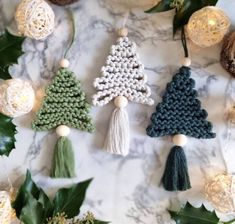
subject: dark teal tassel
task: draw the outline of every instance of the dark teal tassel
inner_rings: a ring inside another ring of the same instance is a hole
[[[188,172],[187,161],[183,148],[179,146],[174,146],[171,150],[170,154],[168,156],[164,173],[162,178],[162,182],[164,187],[167,191],[184,191],[191,188],[190,180],[189,177]]]
[[[51,174],[51,177],[56,178],[70,178],[75,176],[75,170],[74,153],[72,147],[71,141],[66,137],[60,137],[57,142],[56,147],[55,145],[54,159],[53,166]]]

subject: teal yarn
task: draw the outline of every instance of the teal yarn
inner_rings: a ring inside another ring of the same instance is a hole
[[[53,167],[51,173],[51,177],[56,178],[68,178],[75,177],[75,170],[74,153],[72,147],[71,141],[66,137],[60,137],[57,142],[55,147],[54,156]]]
[[[201,109],[201,103],[197,98],[197,91],[194,89],[195,85],[195,81],[190,77],[191,73],[191,69],[183,65],[173,77],[171,82],[167,84],[166,90],[162,98],[162,102],[157,105],[156,110],[151,117],[151,123],[146,130],[147,134],[151,137],[159,137],[168,135],[173,136],[178,134],[182,134],[190,137],[206,139],[214,138],[216,134],[212,132],[212,123],[206,120],[208,113],[203,109]],[[191,188],[190,180],[189,177],[186,157],[183,148],[180,146],[173,146],[169,154],[166,164],[165,170],[162,178],[162,182],[165,189],[169,191],[183,191]]]
[[[174,146],[171,150],[171,151],[167,159],[165,170],[162,178],[162,182],[164,187],[167,191],[184,191],[191,188],[190,180],[189,177],[188,172],[187,161],[183,148],[179,146]]]
[[[159,137],[168,135],[183,134],[191,137],[208,139],[217,136],[212,131],[212,123],[206,120],[208,113],[203,109],[201,109],[201,102],[197,98],[197,91],[194,89],[195,85],[195,81],[190,77],[191,71],[189,67],[182,66],[177,74],[175,74],[171,82],[167,84],[166,91],[163,97],[162,102],[158,104],[156,108],[156,112],[152,114],[151,119],[151,123],[146,130],[148,135],[151,137]]]

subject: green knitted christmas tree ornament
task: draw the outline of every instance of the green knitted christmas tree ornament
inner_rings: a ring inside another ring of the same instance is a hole
[[[191,69],[189,68],[191,61],[188,56],[186,41],[183,29],[182,32],[182,41],[185,51],[185,58],[182,63],[183,65],[173,77],[172,81],[167,84],[166,90],[161,103],[158,104],[156,108],[156,112],[151,115],[151,123],[146,130],[148,135],[151,137],[173,136],[173,146],[167,160],[165,170],[162,178],[162,182],[165,189],[169,191],[183,191],[191,188],[188,172],[187,162],[183,148],[187,142],[187,136],[198,138],[210,139],[215,137],[215,133],[212,132],[212,124],[208,121],[206,119],[208,115],[204,109],[201,109],[201,103],[197,98],[197,91],[194,89],[195,85],[195,81],[190,77],[191,73]]]
[[[89,114],[90,105],[87,103],[85,93],[81,89],[81,83],[75,79],[75,74],[67,69],[69,63],[65,58],[61,62],[61,66],[53,81],[46,90],[46,95],[43,100],[41,108],[36,115],[36,119],[32,122],[32,128],[37,131],[47,131],[56,128],[56,132],[59,137],[55,150],[54,157],[54,162],[51,175],[52,177],[61,178],[67,178],[75,176],[74,165],[74,156],[70,140],[66,137],[70,134],[70,129],[69,127],[78,129],[84,131],[92,132],[94,128],[92,121]]]

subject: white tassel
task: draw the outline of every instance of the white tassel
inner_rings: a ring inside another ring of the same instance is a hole
[[[104,148],[109,152],[113,154],[117,154],[125,156],[129,153],[129,120],[128,115],[125,109],[123,108],[116,108],[113,113],[110,121],[108,134],[107,135]]]
[[[122,96],[119,96],[114,99],[114,103],[117,108],[114,111],[111,118],[109,126],[109,130],[105,141],[105,145],[104,148],[109,152],[113,154],[123,155],[124,156],[128,155],[129,151],[129,122],[128,115],[125,109],[124,108],[128,105],[128,101],[126,97]]]

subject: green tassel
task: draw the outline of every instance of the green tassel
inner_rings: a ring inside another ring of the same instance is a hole
[[[66,137],[60,137],[57,142],[56,147],[55,145],[54,159],[53,166],[51,174],[51,177],[56,178],[70,178],[75,176],[75,170],[74,153],[72,147],[71,141]]]
[[[171,150],[171,151],[167,159],[165,170],[162,178],[162,182],[164,187],[167,191],[184,191],[191,188],[190,180],[189,177],[188,172],[187,161],[183,148],[179,146],[174,146]]]

